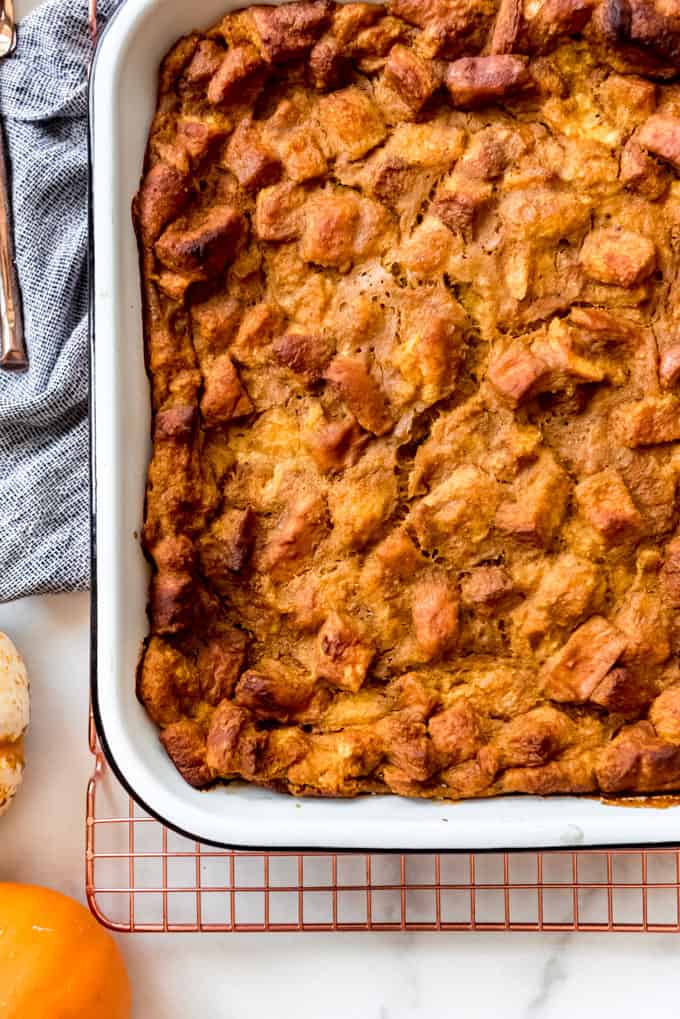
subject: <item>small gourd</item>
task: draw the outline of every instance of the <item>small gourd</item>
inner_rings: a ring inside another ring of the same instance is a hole
[[[4,634],[0,632],[0,816],[7,811],[22,781],[24,767],[23,744],[23,737],[29,721],[29,682],[24,662],[10,639]]]

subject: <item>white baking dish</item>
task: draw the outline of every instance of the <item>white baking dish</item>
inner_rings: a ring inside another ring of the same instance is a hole
[[[393,796],[365,797],[351,801],[303,800],[237,784],[201,793],[187,786],[166,756],[155,729],[135,697],[135,667],[147,626],[146,607],[148,568],[139,546],[146,469],[150,451],[148,386],[144,368],[137,251],[130,216],[130,202],[138,186],[148,128],[155,105],[158,64],[178,36],[216,21],[233,4],[226,0],[126,0],[101,39],[94,65],[91,95],[94,265],[93,282],[93,436],[95,537],[93,589],[93,695],[100,737],[109,761],[134,798],[169,825],[201,841],[241,847],[295,847],[439,850],[662,843],[680,840],[680,808],[646,809],[607,806],[594,799],[517,797],[450,804],[408,800]]]

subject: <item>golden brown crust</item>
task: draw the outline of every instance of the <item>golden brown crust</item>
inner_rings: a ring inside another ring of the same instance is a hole
[[[134,214],[140,243],[146,348],[155,424],[143,540],[152,565],[149,638],[138,672],[138,692],[180,774],[197,788],[236,777],[300,795],[353,796],[364,792],[447,798],[523,793],[654,792],[680,788],[680,518],[676,493],[680,469],[680,99],[680,19],[671,0],[394,0],[386,5],[302,0],[230,13],[214,28],[179,41],[161,66],[159,101]]]
[[[212,774],[206,760],[206,740],[204,732],[196,722],[190,719],[182,719],[163,728],[160,737],[163,746],[184,779],[191,785],[197,788],[206,787],[212,780]]]
[[[445,82],[453,107],[468,107],[488,104],[518,91],[530,83],[526,58],[509,54],[462,58],[449,64],[445,73]]]

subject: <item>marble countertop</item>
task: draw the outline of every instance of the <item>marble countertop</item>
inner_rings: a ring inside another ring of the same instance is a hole
[[[258,1019],[273,1013],[281,1019],[392,1019],[459,1016],[469,1019],[482,1016],[570,1018],[575,1014],[636,1017],[659,1005],[673,1015],[670,995],[679,983],[680,935],[475,933],[415,934],[282,934],[124,935],[119,938],[135,988],[135,1019],[176,1019],[203,1016],[213,1019]],[[27,742],[28,765],[25,784],[10,813],[3,819],[0,847],[0,878],[46,884],[84,900],[84,794],[92,763],[87,744],[89,608],[85,593],[32,599],[0,606],[0,628],[12,636],[26,659],[32,683],[33,720]]]

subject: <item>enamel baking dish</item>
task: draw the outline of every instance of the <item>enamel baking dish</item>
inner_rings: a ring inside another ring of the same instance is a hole
[[[187,785],[166,756],[156,730],[135,696],[135,667],[147,628],[146,605],[149,570],[139,544],[147,463],[150,454],[148,385],[144,365],[137,249],[130,214],[130,202],[138,186],[147,135],[155,104],[158,67],[164,54],[181,34],[212,24],[231,7],[243,6],[228,0],[127,0],[118,10],[101,40],[93,67],[91,101],[94,272],[92,280],[93,362],[93,700],[101,743],[116,774],[139,803],[171,827],[197,840],[234,847],[440,850],[555,847],[676,842],[680,839],[680,806],[661,809],[608,806],[595,799],[574,797],[513,797],[448,804],[388,796],[341,800],[302,800],[238,783],[201,793]]]

